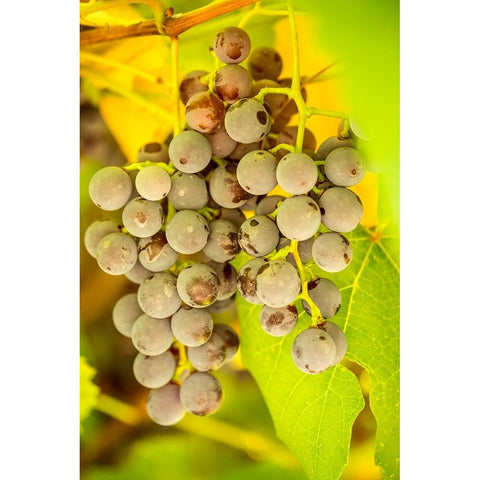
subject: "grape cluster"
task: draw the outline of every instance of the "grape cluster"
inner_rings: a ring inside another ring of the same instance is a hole
[[[324,141],[317,150],[315,135],[306,128],[302,152],[294,149],[299,127],[287,125],[298,109],[285,93],[267,93],[261,101],[254,97],[263,89],[290,86],[291,79],[281,78],[282,58],[270,46],[251,50],[250,38],[242,28],[227,27],[216,35],[212,50],[223,65],[216,72],[194,71],[185,75],[178,89],[185,108],[186,127],[167,144],[149,143],[139,151],[137,162],[123,167],[107,166],[94,173],[88,187],[93,203],[106,212],[121,211],[121,225],[111,219],[96,220],[86,230],[84,241],[87,252],[94,257],[103,271],[112,275],[124,275],[139,287],[137,293],[129,293],[118,300],[113,309],[113,322],[118,332],[130,338],[138,353],[133,364],[133,374],[139,383],[150,390],[146,408],[151,419],[161,425],[174,425],[188,412],[195,415],[210,415],[220,407],[223,387],[212,373],[234,358],[239,348],[239,336],[232,326],[214,321],[215,313],[231,310],[236,292],[252,304],[262,305],[258,321],[265,333],[278,338],[290,334],[296,325],[301,307],[312,317],[312,326],[296,336],[291,352],[294,364],[302,371],[314,375],[342,361],[348,344],[342,330],[330,320],[338,312],[342,301],[340,291],[331,280],[311,274],[313,265],[326,272],[341,272],[352,260],[352,247],[345,235],[357,227],[364,211],[359,197],[348,188],[360,182],[367,168],[363,156],[355,147],[355,136],[336,135]],[[231,263],[242,252],[250,258],[237,271]]]

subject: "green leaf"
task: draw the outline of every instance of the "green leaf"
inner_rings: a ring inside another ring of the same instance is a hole
[[[291,356],[291,347],[296,334],[309,327],[310,319],[305,312],[300,314],[297,326],[291,334],[282,338],[269,337],[260,327],[258,317],[261,306],[252,305],[238,297],[239,313],[242,337],[242,359],[259,385],[270,411],[278,435],[296,456],[311,479],[337,480],[347,460],[353,422],[365,404],[355,375],[347,369],[340,365],[330,369],[320,375],[308,375],[299,371],[293,363]]]
[[[376,461],[383,471],[385,479],[399,479],[399,279],[398,256],[398,237],[386,233],[378,241],[372,241],[371,236],[361,227],[349,236],[353,249],[353,259],[351,265],[344,271],[338,274],[327,274],[319,269],[314,269],[318,276],[330,278],[341,288],[342,298],[342,307],[333,320],[344,329],[348,342],[347,358],[363,366],[369,372],[371,384],[370,399],[371,408],[377,422],[376,447]]]
[[[96,371],[93,367],[89,365],[85,357],[81,356],[80,359],[80,423],[87,418],[95,407],[100,393],[100,388],[92,382],[96,372]]]
[[[340,365],[319,375],[305,375],[295,367],[291,358],[291,347],[296,334],[310,326],[310,318],[299,305],[300,316],[296,329],[284,338],[269,337],[260,327],[258,317],[260,306],[253,306],[239,297],[238,301],[242,340],[242,359],[259,385],[271,413],[278,435],[298,458],[311,479],[338,479],[347,461],[352,424],[364,405],[356,377],[347,369]],[[390,253],[385,242],[395,245],[399,242],[393,235],[385,235],[384,239],[373,242],[370,234],[362,227],[348,235],[354,248],[353,262],[345,271],[335,274],[328,274],[315,267],[312,272],[318,276],[330,278],[342,291],[342,307],[332,320],[344,329],[348,343],[347,358],[360,364],[368,370],[371,382],[370,404],[377,421],[376,460],[387,478],[398,479],[399,463],[399,277],[395,249]]]

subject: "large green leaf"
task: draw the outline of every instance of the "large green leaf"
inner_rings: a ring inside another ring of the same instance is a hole
[[[242,337],[242,354],[245,364],[259,384],[271,413],[278,435],[293,452],[312,479],[337,480],[347,462],[352,423],[364,405],[356,377],[341,365],[314,376],[304,374],[295,367],[291,358],[291,346],[297,333],[309,326],[309,318],[303,311],[295,331],[283,338],[270,337],[259,327],[258,314],[260,309],[239,298],[239,313]],[[387,478],[398,478],[399,438],[399,381],[398,266],[394,259],[395,251],[391,254],[383,242],[397,243],[397,239],[389,236],[382,240],[372,241],[371,235],[362,227],[349,235],[355,250],[351,265],[342,273],[331,275],[317,270],[317,275],[332,278],[342,291],[342,307],[333,320],[344,329],[348,342],[347,358],[360,364],[368,370],[371,380],[370,406],[377,420],[377,461]]]

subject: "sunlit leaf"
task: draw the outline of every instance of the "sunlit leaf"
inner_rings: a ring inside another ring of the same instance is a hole
[[[93,367],[89,365],[85,357],[81,356],[80,359],[80,423],[90,415],[91,411],[95,408],[100,391],[99,387],[93,383],[93,379],[97,371]]]

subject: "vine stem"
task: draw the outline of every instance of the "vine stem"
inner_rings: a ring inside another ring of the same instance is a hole
[[[182,130],[180,116],[180,106],[179,83],[179,44],[178,37],[171,37],[171,46],[172,68],[172,84],[171,97],[173,105],[174,123],[174,136],[178,135]]]
[[[316,327],[320,324],[325,322],[324,321],[317,305],[313,302],[308,293],[308,280],[305,269],[298,252],[298,241],[292,240],[290,244],[291,248],[291,252],[295,260],[296,265],[300,275],[302,289],[299,297],[307,302],[310,308],[310,313],[312,318],[311,323],[311,327]]]
[[[226,0],[219,2],[214,2],[210,4],[183,14],[167,16],[162,22],[155,20],[149,20],[126,26],[107,26],[94,28],[80,32],[80,46],[89,45],[104,42],[140,36],[153,35],[163,35],[173,37],[177,37],[182,33],[195,26],[214,18],[238,9],[258,2],[260,0]]]

